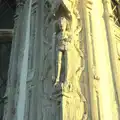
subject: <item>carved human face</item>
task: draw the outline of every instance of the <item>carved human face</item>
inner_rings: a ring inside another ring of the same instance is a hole
[[[59,28],[63,31],[65,31],[67,23],[67,21],[64,17],[60,17],[62,18],[59,18],[58,22]]]

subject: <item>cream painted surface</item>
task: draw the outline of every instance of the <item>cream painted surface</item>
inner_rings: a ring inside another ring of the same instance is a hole
[[[103,111],[103,120],[118,120],[117,106],[115,101],[115,97],[112,79],[112,75],[110,65],[110,61],[108,47],[107,38],[105,29],[105,25],[103,17],[104,12],[103,9],[102,1],[100,0],[93,2],[93,8],[92,12],[93,18],[92,16],[93,28],[93,37],[94,41],[95,53],[97,68],[100,78],[100,93]]]

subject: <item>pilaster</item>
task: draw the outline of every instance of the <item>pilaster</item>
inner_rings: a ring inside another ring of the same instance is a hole
[[[120,112],[120,77],[119,70],[117,62],[118,61],[118,57],[116,53],[117,53],[116,41],[115,36],[115,30],[114,23],[115,25],[113,18],[114,17],[111,4],[111,0],[103,0],[104,10],[104,16],[106,28],[108,44],[109,53],[111,65],[112,74],[114,87],[115,95],[117,103],[118,108],[118,112]],[[120,115],[119,118],[120,120]]]
[[[9,69],[8,74],[8,81],[7,86],[8,84],[7,89],[8,100],[7,109],[7,113],[5,118],[8,120],[13,119],[14,115],[14,112],[16,108],[15,108],[14,104],[15,92],[17,77],[17,71],[18,57],[18,53],[19,49],[20,41],[19,42],[20,38],[19,33],[21,29],[20,25],[21,21],[22,17],[21,19],[22,14],[22,10],[21,7],[23,6],[19,6],[16,11],[17,11],[15,16],[14,17],[15,24],[14,25],[14,33],[12,41],[12,47],[10,61]]]
[[[111,66],[111,62],[109,56],[109,45],[107,39],[105,25],[106,24],[103,17],[105,8],[104,10],[103,2],[100,0],[98,1],[94,1],[93,4],[92,18],[93,26],[92,24],[93,32],[93,36],[94,46],[95,54],[96,66],[98,74],[100,79],[99,80],[99,89],[98,87],[99,92],[98,92],[99,94],[100,102],[99,104],[101,113],[101,119],[114,119],[118,120],[118,111],[116,102],[114,86],[113,81]],[[106,115],[108,114],[112,115],[110,116]],[[99,31],[96,30],[99,28]],[[101,48],[102,45],[102,50]],[[103,68],[104,65],[104,70]],[[107,93],[107,97],[106,95]]]
[[[24,5],[24,9],[23,7],[24,11],[23,12],[25,13],[23,17],[24,17],[22,25],[23,25],[22,28],[23,31],[24,29],[24,33],[21,35],[23,35],[22,38],[24,40],[22,46],[22,48],[20,54],[21,56],[20,57],[21,61],[19,61],[19,64],[18,64],[20,68],[19,73],[20,71],[20,75],[18,79],[19,81],[19,88],[18,86],[19,92],[18,101],[16,111],[16,119],[19,120],[24,120],[25,114],[25,109],[26,93],[26,89],[27,83],[26,85],[27,80],[28,68],[28,62],[29,48],[30,32],[30,24],[31,10],[32,0],[28,1],[27,0],[25,4]]]
[[[94,72],[93,74],[94,60],[96,58],[94,58],[92,38],[91,35],[92,35],[92,31],[91,16],[92,18],[91,14],[93,3],[93,1],[91,0],[85,0],[83,3],[83,8],[84,22],[84,26],[85,42],[85,47],[86,45],[85,49],[86,47],[87,58],[86,58],[88,62],[85,64],[87,64],[88,76],[88,83],[90,98],[90,111],[89,111],[90,113],[88,117],[91,119],[96,120],[98,120],[98,113],[96,97],[96,93],[94,87],[95,89],[94,84]]]

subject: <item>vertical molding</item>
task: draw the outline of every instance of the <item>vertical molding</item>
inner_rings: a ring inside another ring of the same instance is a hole
[[[90,96],[94,98],[91,98],[91,102],[92,100],[94,101],[90,104],[94,104],[94,111],[97,113],[95,113],[96,115],[94,116],[96,117],[92,119],[99,120],[98,106],[97,102],[98,104],[97,95],[97,91],[95,90],[99,89],[95,87],[97,87],[96,84],[99,80],[98,80],[94,77],[98,77],[97,72],[98,74],[97,69],[96,62],[95,53],[95,49],[93,35],[94,34],[93,31],[93,26],[92,17],[92,13],[91,12],[93,11],[89,12],[89,17],[90,25],[90,29],[91,43],[91,47],[92,51],[91,49],[92,53],[92,73],[93,71],[92,76],[93,77],[92,81],[90,81],[92,85],[90,86],[94,88],[91,88],[93,92],[93,96]]]
[[[80,5],[81,9],[81,13],[83,30],[82,32],[83,38],[82,37],[83,40],[84,50],[83,54],[84,52],[84,56],[85,62],[84,60],[85,70],[84,75],[83,79],[84,77],[85,90],[84,88],[85,95],[87,102],[86,100],[87,105],[86,103],[87,107],[86,105],[87,109],[88,117],[90,117],[91,120],[91,112],[90,97],[89,85],[89,81],[88,78],[89,80],[88,71],[88,59],[86,45],[86,36],[85,29],[86,31],[85,24],[84,18],[85,20],[84,9],[85,9],[84,2],[85,1],[81,0],[81,7]]]
[[[36,69],[38,65],[37,65],[37,54],[38,54],[38,51],[37,51],[37,45],[38,45],[37,41],[40,40],[36,38],[36,33],[37,33],[37,23],[39,22],[37,21],[38,11],[37,11],[38,10],[38,5],[36,0],[35,1],[33,0],[33,2],[32,2],[32,11],[33,13],[31,13],[31,24],[35,24],[35,25],[33,25],[35,28],[31,28],[34,29],[35,31],[33,31],[34,32],[34,39],[33,39],[33,35],[31,36],[31,41],[33,41],[32,43],[34,43],[34,46],[31,45],[33,47],[33,56],[30,56],[33,57],[33,63],[32,64],[33,64],[33,68],[31,72],[33,72],[33,75],[31,80],[32,83],[31,83],[31,90],[32,92],[31,93],[32,93],[32,96],[31,96],[31,104],[30,104],[30,116],[29,116],[29,120],[36,120],[36,116],[38,116],[36,115],[37,114],[36,108],[37,108],[37,102],[36,103],[37,99],[36,98],[37,98],[37,92],[36,92],[36,82],[39,79],[37,78],[37,74],[36,73],[37,73],[37,69]],[[32,16],[32,14],[34,14],[35,11],[35,16],[34,15]],[[34,16],[35,18],[32,18]],[[35,23],[32,23],[34,21]],[[33,21],[32,19],[34,19]],[[30,48],[31,50],[32,48]]]
[[[30,32],[30,22],[31,12],[31,8],[32,0],[30,0],[29,3],[28,11],[29,12],[23,11],[27,13],[26,19],[26,23],[25,36],[24,41],[25,39],[24,45],[23,58],[21,63],[20,78],[19,93],[18,103],[17,110],[17,114],[16,112],[17,116],[17,120],[24,120],[25,108],[26,91],[26,83],[27,79],[28,65],[28,60],[29,48]],[[27,7],[25,3],[24,9],[26,7]],[[26,2],[27,4],[27,1]]]
[[[55,72],[56,68],[55,65],[56,67],[55,63],[56,59],[55,61],[55,49],[56,51],[55,44],[55,35],[52,36],[52,82],[55,82],[56,75]],[[55,30],[55,23],[53,23],[52,30],[53,30],[53,34],[54,34]]]
[[[8,105],[6,119],[8,120],[12,120],[13,115],[12,110],[13,112],[13,107],[14,93],[13,93],[15,88],[15,84],[14,86],[16,79],[16,74],[17,66],[18,60],[17,62],[18,51],[19,39],[20,41],[19,37],[20,27],[21,29],[20,24],[21,21],[22,17],[21,19],[22,11],[22,6],[18,6],[17,10],[16,10],[18,15],[16,23],[17,27],[17,29],[16,29],[12,44],[12,48],[11,53],[10,62],[8,74],[8,84],[7,82],[8,86],[7,84],[8,98]]]
[[[83,17],[84,21],[85,37],[85,46],[86,50],[85,50],[87,54],[87,59],[86,57],[87,61],[87,70],[89,83],[88,81],[89,86],[88,84],[89,89],[90,99],[90,110],[91,110],[89,115],[88,118],[90,118],[92,120],[98,120],[98,116],[96,108],[96,104],[94,103],[95,99],[95,95],[93,87],[94,87],[93,84],[93,71],[92,73],[93,65],[93,52],[92,47],[91,32],[90,26],[91,22],[90,24],[89,14],[91,14],[92,1],[85,0],[84,2],[83,0],[83,13],[84,19]]]
[[[105,120],[109,119],[110,120],[118,120],[117,117],[117,109],[115,105],[114,106],[115,102],[114,90],[112,80],[113,80],[112,75],[112,73],[110,63],[108,47],[106,32],[104,19],[103,18],[104,9],[103,8],[102,0],[98,0],[93,2],[93,20],[92,20],[94,24],[93,25],[94,32],[93,37],[94,41],[96,64],[100,79],[99,82],[100,89],[99,87],[100,104],[100,110],[102,111],[101,118],[101,119]],[[99,33],[97,30],[99,27]],[[116,116],[114,116],[114,113],[116,113]],[[96,13],[96,17],[95,15]]]
[[[41,78],[42,78],[43,61],[44,57],[43,59],[44,52],[43,49],[44,45],[43,41],[44,41],[43,33],[44,29],[43,31],[44,27],[44,0],[38,0],[38,9],[37,24],[38,24],[37,27],[37,38],[36,38],[38,42],[37,46],[38,52],[37,68],[37,76],[38,74],[37,78],[38,76],[36,83],[35,82],[36,86],[36,94],[37,92],[36,100],[37,98],[36,102],[36,106],[37,104],[36,109],[36,120],[42,120],[43,118],[43,113],[42,109],[43,105],[42,102],[43,104],[43,98],[40,96],[43,96],[43,89],[44,85],[43,87],[43,82]]]
[[[99,21],[100,17],[99,12],[99,7],[94,8],[94,5],[97,6],[97,3],[100,1],[96,1],[96,4],[94,0],[92,7],[91,14],[91,24],[90,22],[91,26],[91,37],[92,41],[93,57],[93,78],[94,76],[93,81],[93,85],[94,99],[94,103],[96,107],[95,110],[96,108],[96,115],[97,113],[96,118],[95,120],[99,120],[103,119],[102,116],[102,107],[100,93],[100,77],[98,64],[100,64],[98,58],[99,57],[95,54],[99,54],[97,52],[97,48],[95,43],[98,42],[96,41],[100,39],[97,39],[96,35],[97,35],[95,31],[99,32],[96,30],[96,25],[97,27],[96,23]],[[98,13],[98,15],[96,15],[94,14]],[[101,4],[98,5],[101,6]],[[96,21],[94,20],[95,18],[96,20]],[[96,13],[94,13],[95,11]],[[99,29],[101,29],[100,27]],[[103,39],[102,37],[101,39]]]
[[[116,98],[118,106],[118,111],[120,114],[120,79],[119,72],[120,70],[118,70],[117,65],[117,58],[115,44],[116,44],[114,32],[114,25],[115,23],[113,21],[113,15],[112,11],[111,0],[103,0],[104,6],[104,17],[106,25],[107,36],[109,48],[109,54],[111,62],[111,67],[113,78],[113,82],[116,94]],[[120,120],[120,115],[119,118]]]

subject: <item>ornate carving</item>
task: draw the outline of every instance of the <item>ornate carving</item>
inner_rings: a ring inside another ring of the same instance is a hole
[[[79,40],[79,33],[82,29],[82,28],[80,24],[80,16],[76,6],[77,6],[76,3],[78,2],[59,0],[58,1],[54,1],[54,3],[52,7],[53,12],[55,20],[55,27],[56,25],[55,33],[53,35],[54,37],[52,38],[58,42],[57,47],[57,76],[55,82],[55,86],[59,84],[60,82],[60,76],[62,67],[61,67],[63,62],[62,59],[63,57],[65,61],[65,78],[64,82],[68,82],[68,76],[69,78],[68,71],[68,66],[66,65],[71,64],[67,62],[70,61],[67,59],[70,59],[68,53],[70,48],[69,47],[70,45],[68,44],[72,44],[72,41],[76,42],[75,41],[74,39]],[[74,33],[74,37],[73,39],[73,35]],[[75,24],[73,23],[76,22]],[[75,26],[72,25],[74,24]],[[70,28],[73,27],[72,29]],[[75,8],[72,8],[73,7]]]
[[[49,15],[46,16],[45,23],[46,29],[49,24],[53,24],[54,28],[53,26],[54,31],[52,35],[52,44],[53,42],[52,49],[52,54],[55,58],[54,52],[55,53],[57,57],[56,58],[55,67],[56,69],[57,67],[56,73],[56,77],[54,74],[54,69],[52,72],[52,78],[54,82],[54,86],[52,94],[49,100],[53,100],[57,102],[63,102],[61,106],[65,107],[66,111],[68,111],[69,115],[65,114],[64,119],[71,119],[69,120],[76,119],[87,119],[87,102],[81,90],[80,84],[81,76],[83,72],[85,67],[83,63],[84,59],[84,55],[82,50],[80,48],[80,33],[82,30],[82,24],[79,11],[79,7],[78,6],[80,5],[79,0],[55,0],[53,1],[51,0],[47,6],[50,6]],[[61,104],[57,105],[56,106],[60,107],[61,105]],[[52,67],[54,67],[54,64],[52,64]],[[78,118],[78,115],[80,115],[80,118]],[[76,113],[74,114],[74,116],[72,112]],[[71,105],[72,103],[73,101],[73,105]]]
[[[57,53],[58,51],[57,56],[58,54],[57,64],[58,72],[57,73],[57,77],[55,83],[56,86],[60,81],[59,81],[61,69],[62,59],[63,56],[65,60],[66,63],[68,58],[69,59],[68,57],[67,59],[67,52],[68,48],[67,48],[69,43],[70,43],[72,39],[70,33],[67,29],[68,22],[66,18],[62,17],[60,17],[56,23],[57,29],[56,28],[56,33],[53,34],[56,34],[56,38],[58,42],[57,49]],[[66,64],[65,62],[65,67],[67,67]]]

